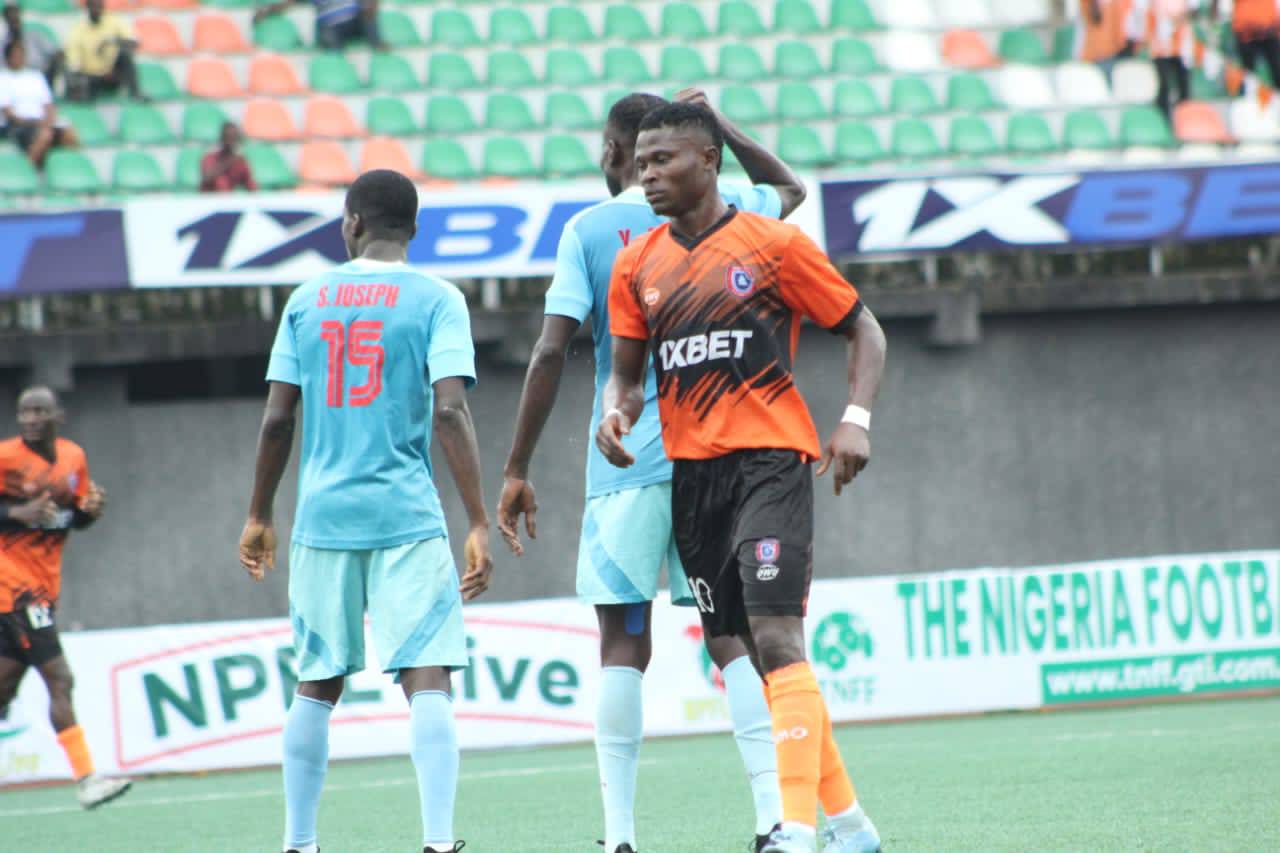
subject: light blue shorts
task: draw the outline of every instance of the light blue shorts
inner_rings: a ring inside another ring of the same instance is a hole
[[[577,594],[589,604],[623,604],[649,602],[656,598],[662,568],[665,562],[673,603],[684,606],[694,605],[674,541],[671,510],[671,486],[669,482],[615,492],[588,499],[585,507],[577,570]]]
[[[364,615],[367,609],[376,654],[384,672],[394,673],[407,668],[441,666],[453,669],[467,666],[466,642],[458,577],[446,536],[383,549],[363,550],[318,549],[294,543],[290,551],[289,601],[299,679],[307,682],[357,673],[365,668],[365,636]]]

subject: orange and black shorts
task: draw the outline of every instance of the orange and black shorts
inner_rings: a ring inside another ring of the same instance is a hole
[[[18,607],[9,612],[0,612],[0,657],[6,657],[34,667],[39,667],[63,654],[54,615],[54,606],[45,602],[36,602],[26,606]]]

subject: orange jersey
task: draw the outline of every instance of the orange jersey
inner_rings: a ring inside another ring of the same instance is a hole
[[[858,295],[822,252],[798,227],[759,215],[731,210],[727,218],[691,244],[663,224],[632,243],[617,256],[610,285],[609,308],[613,336],[653,341],[664,446],[671,459],[709,459],[743,449],[793,449],[811,460],[821,456],[818,436],[811,415],[794,382],[792,369],[801,322],[807,316],[826,329],[841,327],[861,309]]]
[[[24,503],[47,491],[61,511],[55,525],[48,529],[28,528],[12,521],[0,522],[0,612],[8,612],[33,602],[56,603],[60,590],[62,550],[77,508],[89,491],[89,475],[85,454],[80,447],[71,441],[59,438],[56,442],[56,460],[52,463],[33,451],[19,437],[0,441],[0,474],[3,478],[3,493],[0,498],[7,507]]]

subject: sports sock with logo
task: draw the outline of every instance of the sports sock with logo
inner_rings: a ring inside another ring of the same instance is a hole
[[[766,835],[782,818],[781,796],[778,785],[777,758],[772,736],[772,721],[764,695],[764,687],[749,658],[745,655],[730,662],[722,671],[730,713],[734,726],[734,735],[749,777],[756,813],[756,835]]]
[[[824,812],[829,816],[842,815],[852,809],[856,802],[856,792],[844,764],[834,737],[833,729],[828,710],[824,700],[821,752],[820,779],[818,793]]]
[[[449,694],[442,691],[431,690],[415,692],[410,699],[412,741],[411,754],[418,780],[425,846],[438,850],[452,850],[454,846],[453,819],[460,762],[452,700]]]
[[[78,725],[73,725],[57,733],[57,740],[64,752],[72,769],[74,778],[78,781],[94,773],[94,766],[83,729]]]
[[[807,828],[811,833],[817,822],[818,787],[821,773],[824,704],[815,676],[807,662],[798,662],[771,672],[766,677],[777,759],[784,825]]]
[[[638,758],[643,731],[642,687],[643,673],[632,667],[611,666],[602,668],[600,693],[597,709],[595,739],[605,817],[605,851],[611,853],[621,844],[636,846],[634,812]]]
[[[317,814],[327,768],[328,752],[328,727],[333,705],[327,702],[295,694],[287,716],[283,736],[283,771],[286,805],[285,848],[303,849],[316,843]]]

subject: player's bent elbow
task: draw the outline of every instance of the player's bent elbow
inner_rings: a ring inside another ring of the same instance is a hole
[[[802,181],[796,181],[795,183],[783,185],[777,188],[781,202],[781,211],[780,218],[785,219],[803,204],[807,197],[807,190]]]
[[[296,422],[296,415],[292,412],[269,410],[265,414],[262,426],[262,432],[264,437],[274,440],[287,440],[292,437]]]
[[[433,414],[434,426],[437,432],[447,431],[456,432],[464,431],[470,423],[470,413],[465,397],[444,401],[437,401]]]

